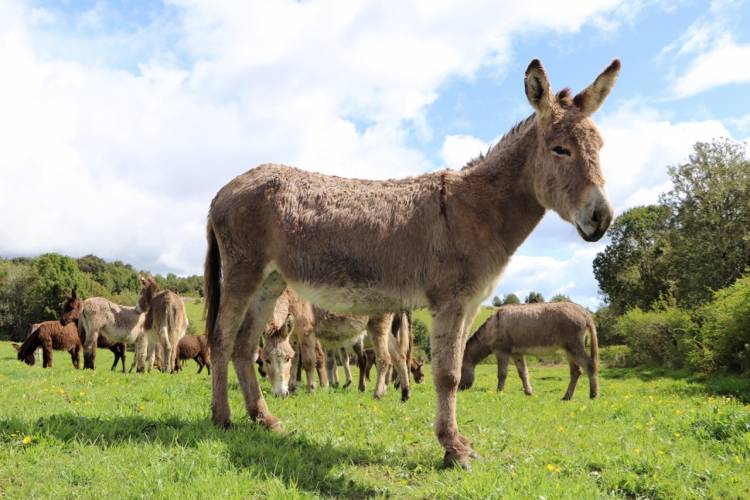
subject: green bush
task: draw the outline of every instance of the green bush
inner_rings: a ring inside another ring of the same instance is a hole
[[[700,309],[701,327],[690,356],[691,366],[708,371],[715,371],[721,369],[742,372],[750,372],[750,275],[746,275],[736,281],[733,285],[715,292],[713,300]]]
[[[599,351],[601,364],[611,368],[622,368],[634,366],[630,348],[626,345],[611,345],[607,346],[601,347]]]
[[[431,355],[430,346],[430,333],[427,327],[423,321],[416,317],[412,317],[412,321],[413,341],[415,348],[420,350],[423,354],[425,359],[429,360]]]
[[[686,364],[687,352],[691,349],[695,327],[689,312],[680,309],[673,305],[660,305],[658,310],[644,311],[637,307],[630,310],[617,320],[617,330],[630,350],[631,361],[636,365],[654,365],[678,368]]]

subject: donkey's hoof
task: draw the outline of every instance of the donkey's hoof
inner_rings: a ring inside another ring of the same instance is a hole
[[[221,428],[222,429],[228,429],[232,427],[231,421],[227,418],[228,419],[223,419],[219,420],[215,419],[212,419],[213,424],[217,427]]]
[[[531,396],[532,394],[532,392],[530,391],[528,392],[524,391],[524,394],[527,396]]]
[[[366,390],[366,389],[365,385],[360,385],[358,386],[359,392],[365,392]]]
[[[571,396],[567,395],[565,395],[564,397],[563,395],[562,401],[567,401],[571,400]]]
[[[351,381],[347,381],[343,386],[343,390],[344,389],[348,388],[351,384]]]
[[[269,415],[264,418],[259,420],[259,424],[260,423],[269,430],[273,432],[282,432],[283,430],[281,422],[278,418],[272,415]]]
[[[454,453],[446,452],[445,454],[443,463],[446,468],[460,467],[467,471],[471,471],[471,466],[468,455],[458,455]]]
[[[403,388],[401,392],[401,401],[404,402],[408,401],[408,400],[410,396],[410,389],[408,388]]]

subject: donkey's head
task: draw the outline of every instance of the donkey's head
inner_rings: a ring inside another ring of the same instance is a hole
[[[290,335],[292,334],[294,326],[294,317],[289,313],[284,324],[280,329],[273,331],[265,337],[264,345],[261,350],[261,356],[268,378],[272,385],[272,393],[277,396],[287,396],[289,393],[289,383],[292,359],[295,353],[289,341]]]
[[[528,66],[525,77],[525,92],[530,103],[535,110],[536,148],[532,169],[531,186],[539,203],[545,208],[554,210],[565,220],[574,225],[582,238],[587,241],[597,241],[603,236],[613,218],[613,210],[604,191],[604,180],[600,166],[599,154],[603,141],[590,117],[598,109],[609,93],[615,82],[620,69],[620,62],[616,59],[583,91],[572,97],[567,89],[554,96],[546,74],[540,62],[535,59]]]
[[[421,383],[424,381],[423,362],[418,361],[412,358],[409,368],[416,383]]]
[[[153,277],[147,276],[149,277],[140,276],[140,280],[142,284],[142,287],[137,304],[135,308],[136,312],[141,313],[148,312],[151,306],[152,299],[158,291],[158,285]]]
[[[77,291],[74,286],[70,296],[66,297],[66,299],[60,321],[62,325],[66,325],[69,323],[78,319],[80,315],[82,307],[82,301],[77,296]]]

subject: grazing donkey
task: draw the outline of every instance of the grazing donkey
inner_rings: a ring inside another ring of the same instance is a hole
[[[35,353],[40,347],[43,354],[43,368],[52,367],[53,359],[53,350],[66,351],[70,353],[73,365],[77,370],[80,366],[80,357],[81,343],[78,335],[77,322],[81,312],[82,302],[77,296],[75,287],[66,299],[60,320],[45,321],[33,325],[31,332],[17,350],[17,359],[29,365],[35,365]]]
[[[468,468],[473,449],[459,431],[456,419],[456,395],[467,332],[483,300],[492,292],[509,259],[550,208],[574,226],[584,241],[599,241],[612,220],[612,208],[606,196],[598,155],[603,142],[590,116],[598,109],[614,85],[621,64],[615,59],[591,85],[573,98],[567,89],[554,95],[541,63],[534,59],[525,71],[525,93],[535,113],[512,128],[487,154],[468,163],[461,171],[444,170],[401,180],[375,181],[342,178],[271,164],[256,167],[230,181],[214,197],[208,215],[204,286],[208,332],[212,356],[212,420],[218,426],[229,426],[228,363],[233,360],[249,417],[272,429],[280,429],[280,421],[269,411],[251,364],[259,338],[278,298],[288,286],[319,307],[341,314],[381,314],[419,307],[429,307],[434,318],[431,342],[433,378],[437,395],[435,433],[445,451],[444,462]],[[387,346],[387,328],[375,328],[373,345],[384,370],[391,364]],[[371,321],[384,322],[384,316],[371,316]]]
[[[570,383],[562,400],[572,399],[582,367],[589,378],[591,399],[598,396],[598,342],[595,324],[591,314],[584,308],[571,302],[559,302],[522,305],[510,305],[502,307],[484,323],[468,341],[464,353],[459,389],[466,389],[472,386],[474,380],[475,366],[492,352],[497,358],[499,392],[504,389],[508,369],[509,359],[513,359],[527,395],[532,395],[527,368],[523,355],[549,353],[563,348],[570,364]],[[585,352],[585,337],[587,330],[590,334],[590,357]]]
[[[205,365],[210,376],[210,356],[207,337],[204,335],[186,335],[178,341],[178,370],[182,369],[182,360],[191,359],[195,360],[199,367],[198,372],[199,374]]]
[[[362,354],[360,346],[366,331],[374,338],[384,330],[388,330],[393,322],[394,315],[390,313],[374,316],[332,313],[313,305],[289,289],[284,292],[277,302],[274,312],[275,315],[283,314],[284,308],[295,317],[295,332],[296,344],[301,352],[301,360],[307,376],[308,389],[315,390],[313,371],[317,361],[316,345],[319,340],[324,350],[340,350],[344,356],[344,367],[346,375],[346,386],[350,385],[352,380],[347,349],[353,348],[358,356]],[[389,358],[395,361],[399,377],[406,381],[402,393],[402,399],[407,399],[409,391],[406,358],[406,347],[390,345],[397,342],[385,335],[386,347]],[[380,397],[385,392],[385,369],[381,370],[382,360],[378,370],[379,378],[375,391],[376,397]],[[329,378],[337,382],[335,370],[335,360],[330,360],[327,364]],[[296,384],[296,375],[299,369],[294,357],[292,384]],[[406,334],[403,334],[404,341],[406,345]],[[365,390],[361,384],[360,389]]]
[[[178,343],[185,334],[188,327],[188,321],[184,303],[179,295],[169,290],[159,291],[159,286],[153,277],[145,277],[141,276],[142,288],[136,308],[137,312],[146,314],[143,325],[148,341],[148,369],[153,365],[155,356],[159,358],[159,370],[171,373],[178,369]]]

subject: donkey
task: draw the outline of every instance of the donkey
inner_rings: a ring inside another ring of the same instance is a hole
[[[362,355],[360,346],[366,330],[373,336],[390,329],[394,316],[391,312],[373,317],[364,315],[344,314],[336,314],[317,307],[305,300],[292,290],[287,290],[277,302],[274,314],[279,314],[279,308],[288,307],[288,312],[295,317],[295,336],[301,355],[301,360],[307,376],[308,389],[315,390],[313,371],[317,360],[316,353],[316,344],[319,340],[324,350],[337,350],[341,352],[346,376],[345,388],[352,382],[347,349],[353,348],[358,357]],[[407,399],[409,390],[406,363],[406,347],[392,346],[393,340],[385,336],[387,354],[396,361],[397,372],[405,382],[402,399]],[[335,360],[329,358],[327,365],[329,378],[336,382]],[[376,397],[385,391],[385,369],[383,375],[375,389]],[[295,364],[292,366],[293,384],[296,383],[296,375],[299,368],[294,357]],[[406,333],[403,337],[406,344]]]
[[[159,287],[153,277],[145,277],[141,276],[142,288],[136,308],[136,312],[145,313],[143,328],[147,332],[149,369],[153,365],[155,355],[160,359],[159,370],[171,373],[178,369],[178,343],[185,334],[188,327],[188,321],[184,304],[179,295],[169,290],[159,291]]]
[[[96,349],[99,343],[99,336],[105,336],[110,343],[136,344],[135,361],[139,371],[143,371],[145,364],[145,350],[147,342],[144,330],[145,313],[140,313],[133,307],[122,306],[100,297],[95,297],[84,300],[78,325],[78,332],[84,348],[84,368],[95,369]]]
[[[191,359],[195,360],[199,367],[198,372],[199,374],[205,365],[210,376],[210,356],[207,337],[204,335],[186,335],[178,341],[178,363],[177,367],[180,371],[182,367],[182,360]]]
[[[563,349],[568,359],[570,368],[570,383],[562,400],[568,400],[572,398],[582,368],[589,378],[590,398],[596,398],[598,394],[598,342],[595,324],[591,315],[585,308],[569,302],[503,306],[482,325],[468,341],[464,353],[459,388],[463,390],[473,386],[475,366],[492,352],[497,358],[498,381],[497,390],[502,391],[505,385],[510,357],[514,361],[526,395],[532,395],[524,354],[542,354]],[[590,334],[590,357],[585,352],[585,337],[587,330]]]
[[[126,357],[127,348],[125,343],[121,342],[111,342],[103,335],[99,335],[97,339],[97,348],[105,348],[110,350],[114,356],[114,360],[110,371],[115,371],[119,361],[122,365],[122,372],[125,373]]]
[[[598,241],[610,225],[613,210],[606,196],[599,161],[602,139],[590,117],[610,93],[620,69],[620,61],[614,60],[591,85],[573,98],[568,89],[554,95],[541,63],[534,59],[525,71],[525,93],[535,113],[518,124],[487,152],[459,171],[444,170],[401,180],[375,181],[341,178],[274,164],[261,165],[233,179],[215,195],[208,214],[204,286],[208,333],[213,360],[211,418],[216,425],[227,426],[230,421],[227,380],[228,362],[233,359],[249,417],[274,430],[280,430],[280,422],[269,410],[250,362],[276,300],[288,285],[313,304],[339,314],[379,314],[427,306],[433,315],[432,370],[437,396],[435,433],[445,450],[444,463],[468,468],[473,449],[460,433],[456,419],[456,395],[467,332],[483,300],[492,293],[509,259],[550,208],[574,226],[584,241]],[[386,340],[387,328],[374,329],[373,344],[384,371],[390,364]],[[383,321],[382,317],[371,316],[371,321]]]
[[[81,312],[82,303],[78,296],[75,287],[66,299],[60,320],[45,321],[33,325],[31,332],[17,350],[17,359],[29,365],[35,365],[35,353],[39,347],[43,353],[43,368],[51,368],[53,363],[53,350],[60,350],[69,352],[73,365],[77,370],[80,366],[80,357],[81,343],[78,335],[77,322]]]

